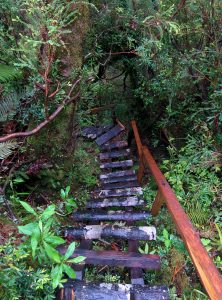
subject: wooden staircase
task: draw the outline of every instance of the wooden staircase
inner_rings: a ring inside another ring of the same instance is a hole
[[[86,127],[82,129],[82,136],[94,140],[100,147],[99,161],[102,172],[100,176],[100,186],[92,192],[85,210],[74,212],[72,216],[75,222],[81,222],[81,225],[65,229],[65,236],[69,241],[74,240],[80,240],[80,246],[73,252],[72,258],[81,255],[86,257],[84,264],[73,266],[76,272],[77,276],[76,280],[69,280],[60,291],[58,299],[65,300],[69,300],[73,299],[80,300],[124,300],[128,299],[147,300],[160,300],[169,299],[168,291],[165,286],[148,286],[144,285],[143,270],[156,270],[160,269],[160,256],[151,254],[142,254],[138,253],[139,240],[143,240],[147,241],[156,239],[156,229],[152,226],[146,226],[146,222],[150,215],[145,206],[142,189],[138,183],[136,173],[132,168],[134,163],[130,158],[130,152],[127,141],[123,139],[125,128],[119,124],[115,125]],[[128,268],[130,272],[131,284],[107,284],[103,283],[97,284],[84,282],[84,269],[85,265],[103,265]],[[128,244],[128,252],[110,250],[96,251],[92,249],[92,241],[99,239],[111,239],[126,240]],[[59,247],[59,251],[64,254],[67,247]],[[138,221],[145,222],[143,226],[138,226],[134,223]]]

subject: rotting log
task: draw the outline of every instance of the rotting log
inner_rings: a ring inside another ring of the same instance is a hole
[[[71,239],[81,239],[83,238],[87,240],[88,239],[99,239],[109,237],[119,238],[123,239],[140,240],[155,240],[156,238],[156,228],[152,226],[142,226],[134,227],[132,226],[128,227],[113,225],[87,225],[85,226],[79,227],[75,227],[67,228],[65,231],[65,237]]]

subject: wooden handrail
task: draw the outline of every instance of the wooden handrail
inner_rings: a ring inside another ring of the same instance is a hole
[[[140,161],[144,166],[148,166],[153,176],[158,187],[158,194],[154,202],[152,210],[153,215],[157,214],[163,202],[165,203],[167,208],[171,215],[179,234],[184,242],[196,269],[199,275],[199,277],[207,293],[212,300],[222,300],[222,277],[202,243],[198,234],[178,200],[174,192],[167,181],[165,177],[160,170],[147,146],[142,146],[142,144],[135,120],[131,122],[134,133],[140,159]],[[141,173],[140,176],[142,178]]]

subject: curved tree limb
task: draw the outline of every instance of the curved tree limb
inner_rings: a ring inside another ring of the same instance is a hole
[[[19,132],[6,135],[7,136],[0,137],[0,143],[3,142],[5,142],[12,139],[22,137],[26,137],[31,136],[37,133],[44,127],[53,120],[55,119],[58,114],[62,111],[65,106],[66,105],[72,102],[77,98],[78,98],[80,94],[80,90],[75,96],[68,101],[65,101],[60,105],[58,107],[49,117],[33,129],[29,131],[23,132]]]

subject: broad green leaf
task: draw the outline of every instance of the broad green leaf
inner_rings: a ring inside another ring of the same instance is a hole
[[[62,265],[58,265],[54,268],[52,268],[51,274],[52,280],[52,284],[54,289],[58,286],[62,277],[63,269]]]
[[[38,240],[36,235],[32,235],[31,238],[31,243],[32,253],[33,259],[35,256],[35,252],[38,244]]]
[[[72,242],[69,246],[64,256],[65,260],[67,260],[73,253],[75,249],[75,242]]]
[[[66,196],[65,191],[62,189],[61,188],[60,194],[63,200],[64,198],[65,200]]]
[[[65,191],[66,195],[68,195],[70,191],[70,186],[67,186]]]
[[[63,264],[63,269],[64,271],[70,278],[75,279],[76,278],[76,274],[74,270],[69,266],[65,264]]]
[[[44,243],[44,248],[49,258],[56,262],[57,263],[61,263],[61,257],[57,250],[55,249],[45,242]]]
[[[44,238],[44,239],[46,242],[57,246],[58,245],[65,243],[65,240],[60,237],[52,235],[49,235]]]
[[[87,258],[83,256],[79,256],[77,257],[69,260],[66,262],[73,263],[78,263],[82,262]]]
[[[22,201],[19,201],[21,205],[25,208],[25,210],[34,215],[37,216],[37,214],[33,208],[26,202]]]
[[[39,224],[39,228],[42,233],[43,230],[43,225],[41,219],[38,224]]]
[[[18,226],[19,233],[22,234],[28,235],[32,235],[38,225],[37,223],[31,223],[27,224],[23,226]]]
[[[44,211],[42,214],[42,219],[44,220],[48,220],[51,216],[55,214],[55,205],[53,204],[54,205],[49,205]]]

